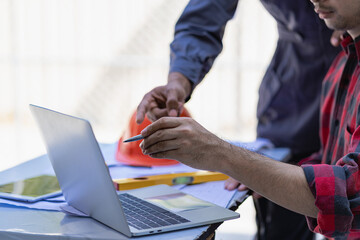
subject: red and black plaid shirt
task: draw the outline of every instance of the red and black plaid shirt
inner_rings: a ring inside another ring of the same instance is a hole
[[[344,50],[336,57],[325,78],[323,84],[320,122],[321,126],[320,131],[322,150],[301,162],[304,171],[310,188],[315,197],[315,203],[319,210],[317,219],[307,217],[309,226],[313,231],[318,232],[328,237],[333,237],[343,239],[360,239],[360,173],[359,169],[360,157],[360,37],[356,38],[354,42],[350,36],[346,36],[342,44]]]

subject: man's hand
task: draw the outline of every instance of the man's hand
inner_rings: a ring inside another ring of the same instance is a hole
[[[224,186],[224,188],[227,190],[231,191],[237,188],[238,191],[244,191],[249,190],[249,188],[243,184],[242,184],[238,181],[230,177],[225,181]],[[259,194],[255,192],[253,192],[252,195],[253,198],[258,199],[263,197]]]
[[[152,90],[145,95],[140,103],[137,108],[137,112],[136,121],[138,124],[142,123],[144,119],[146,113],[150,121],[155,121],[160,118],[166,116],[176,117],[180,115],[186,98],[190,94],[191,86],[189,80],[183,75],[179,73],[174,72],[169,74],[168,81],[167,85],[157,87]]]
[[[227,190],[231,191],[237,188],[237,190],[242,191],[248,190],[248,188],[244,185],[242,184],[238,181],[230,177],[225,181],[224,186],[224,188]]]
[[[332,35],[330,40],[331,44],[335,47],[338,47],[343,39],[343,35],[345,32],[346,31],[339,30],[335,30]]]
[[[187,165],[200,169],[212,170],[219,169],[217,165],[222,165],[219,161],[214,161],[214,159],[221,159],[222,156],[215,157],[214,154],[220,155],[218,153],[225,150],[220,146],[227,144],[230,149],[230,144],[222,140],[207,130],[194,120],[191,118],[185,118],[163,117],[145,128],[141,133],[144,139],[140,146],[142,149],[143,153],[155,158],[175,159]]]

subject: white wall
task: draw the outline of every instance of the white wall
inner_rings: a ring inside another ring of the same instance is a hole
[[[14,165],[37,155],[45,151],[40,136],[28,109],[29,102],[86,118],[92,122],[99,141],[106,142],[115,142],[126,127],[128,119],[145,93],[154,87],[166,83],[169,55],[169,44],[172,38],[174,24],[187,2],[182,0],[0,0],[0,154],[0,170]],[[275,46],[276,31],[274,23],[260,5],[259,1],[242,0],[235,17],[228,25],[224,40],[224,51],[216,61],[213,69],[206,79],[194,93],[188,107],[194,118],[210,130],[222,137],[249,141],[255,137],[257,88]]]

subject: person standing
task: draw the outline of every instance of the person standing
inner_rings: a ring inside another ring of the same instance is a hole
[[[257,109],[257,136],[268,139],[277,147],[286,147],[291,149],[292,155],[290,163],[295,164],[301,159],[320,149],[319,133],[319,108],[321,83],[333,59],[341,49],[331,46],[339,44],[339,33],[328,29],[324,23],[316,15],[310,2],[302,0],[260,0],[263,5],[276,21],[279,35],[275,52],[261,83],[259,90],[259,99]],[[165,116],[178,116],[181,112],[183,106],[190,98],[193,91],[209,71],[223,47],[222,42],[226,24],[233,16],[238,4],[238,0],[190,0],[175,26],[175,34],[174,39],[170,46],[171,50],[170,68],[167,85],[156,87],[145,95],[137,110],[137,122],[141,124],[146,113],[150,120],[154,121]],[[257,213],[257,239],[276,240],[286,239],[307,240],[313,239],[313,233],[308,230],[305,218],[301,215],[288,210],[264,198],[254,199]],[[240,183],[231,179],[226,184],[226,188],[234,190]],[[244,189],[243,184],[240,188]]]
[[[140,145],[143,153],[154,158],[170,158],[199,169],[222,172],[245,184],[251,189],[272,201],[282,206],[305,216],[309,227],[312,231],[323,234],[325,237],[338,240],[351,239],[360,239],[360,170],[359,165],[360,157],[360,10],[360,0],[311,0],[314,6],[314,10],[330,29],[346,30],[341,43],[343,50],[337,55],[329,69],[322,83],[320,121],[320,131],[321,147],[319,151],[300,161],[299,166],[274,160],[262,155],[228,143],[207,130],[192,118],[163,117],[148,126],[140,132],[144,139]]]

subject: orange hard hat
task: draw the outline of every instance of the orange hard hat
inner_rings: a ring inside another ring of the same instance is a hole
[[[177,164],[178,162],[176,160],[164,159],[156,159],[149,156],[143,154],[138,141],[126,143],[123,143],[123,140],[127,139],[134,136],[139,135],[143,129],[147,126],[151,124],[151,121],[145,116],[144,121],[140,124],[136,124],[136,110],[132,116],[128,125],[128,127],[120,138],[118,144],[117,152],[116,153],[116,157],[117,161],[121,162],[128,165],[139,166],[160,166]],[[188,111],[184,107],[180,117],[191,117]]]

